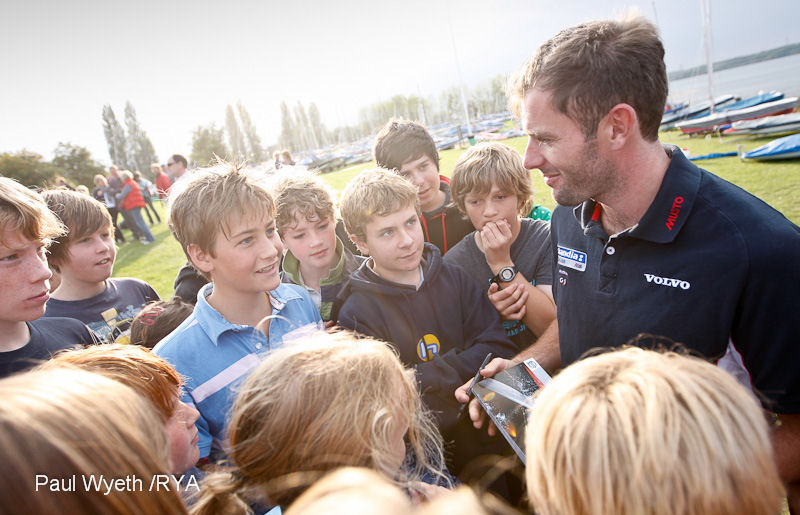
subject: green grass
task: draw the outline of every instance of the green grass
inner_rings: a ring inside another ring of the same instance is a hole
[[[800,161],[772,162],[744,162],[735,157],[730,157],[696,162],[702,167],[754,194],[781,212],[796,224],[800,224],[800,205],[796,202],[800,195]],[[138,242],[131,242],[121,245],[117,255],[114,276],[135,277],[144,280],[153,286],[162,298],[169,298],[173,292],[173,282],[178,270],[186,260],[179,245],[169,233],[161,204],[157,204],[157,208],[162,215],[162,223],[152,226],[151,230],[157,241],[147,247]],[[771,139],[752,139],[688,137],[676,131],[660,134],[661,141],[689,149],[692,155],[736,151],[739,143],[744,151],[749,151],[769,141]],[[361,171],[375,166],[375,162],[367,162],[320,176],[335,190],[340,192],[349,180]],[[552,209],[555,205],[549,190],[538,172],[534,171],[532,175],[535,192],[535,202]],[[443,175],[450,176],[456,160],[465,149],[457,148],[440,152],[440,170]],[[527,139],[520,136],[503,142],[523,153]],[[126,239],[130,232],[125,230]]]

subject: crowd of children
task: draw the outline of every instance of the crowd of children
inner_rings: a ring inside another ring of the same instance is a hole
[[[513,455],[504,441],[474,428],[453,393],[491,357],[511,358],[532,344],[556,317],[552,291],[554,252],[546,209],[532,205],[532,182],[518,152],[500,143],[479,144],[462,153],[449,180],[440,174],[436,144],[422,124],[392,119],[376,138],[375,159],[381,168],[364,171],[347,183],[339,202],[316,175],[285,166],[272,180],[227,163],[183,175],[169,199],[167,223],[188,259],[177,280],[186,296],[165,301],[139,278],[111,278],[119,238],[114,211],[120,204],[147,242],[153,239],[139,211],[148,204],[130,173],[119,173],[119,195],[109,195],[109,181],[98,175],[94,197],[63,188],[37,193],[0,177],[0,286],[0,448],[7,461],[0,475],[3,507],[49,512],[182,513],[264,513],[278,508],[293,513],[410,512],[504,512],[526,504],[512,478],[502,476],[488,488],[503,501],[457,485],[481,455]],[[589,358],[565,369],[540,395],[527,430],[527,493],[537,513],[776,513],[784,495],[769,443],[767,424],[756,401],[726,373],[697,358],[631,348]],[[106,494],[84,484],[100,477],[135,481]],[[55,271],[61,282],[51,293],[49,281]],[[154,170],[159,191],[164,184],[160,167]],[[165,477],[164,488],[151,487]]]

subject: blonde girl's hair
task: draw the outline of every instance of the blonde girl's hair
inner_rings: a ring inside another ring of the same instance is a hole
[[[392,172],[379,168],[363,171],[349,181],[342,193],[340,207],[342,217],[347,231],[349,235],[354,235],[362,241],[366,241],[366,225],[377,216],[386,216],[413,204],[419,216],[421,212],[416,188],[411,182]]]
[[[168,444],[164,428],[150,403],[125,385],[98,374],[70,368],[34,370],[0,380],[0,452],[5,465],[0,470],[0,497],[6,510],[34,513],[138,514],[147,513],[185,513],[185,508],[176,488],[153,490],[148,486],[168,471]],[[84,488],[84,480],[101,475],[106,479],[126,479],[128,486],[108,493],[103,489]],[[50,480],[75,478],[74,492],[53,492],[42,480],[43,475]]]
[[[527,488],[533,509],[542,515],[567,514],[647,513],[652,514],[780,514],[783,489],[774,461],[767,422],[755,398],[728,373],[703,360],[674,353],[660,353],[633,347],[585,359],[566,368],[540,393],[527,428]]]
[[[350,515],[356,513],[381,513],[381,515],[406,515],[412,511],[411,499],[398,487],[384,476],[370,469],[354,467],[342,467],[328,474],[310,487],[285,511],[286,515],[311,515],[323,513],[327,515]]]
[[[17,232],[29,240],[42,242],[47,246],[53,239],[65,234],[65,228],[58,218],[50,211],[40,195],[36,192],[25,187],[15,180],[0,176],[0,236],[5,229]],[[8,243],[0,240],[0,244]]]
[[[487,195],[494,184],[501,190],[517,197],[519,216],[525,216],[531,211],[534,195],[530,171],[525,169],[520,154],[509,146],[495,142],[484,142],[471,147],[460,156],[455,165],[450,184],[452,198],[462,215],[466,214],[466,195]]]
[[[320,331],[301,344],[289,345],[270,354],[244,382],[234,404],[229,429],[230,453],[235,469],[208,477],[194,513],[216,513],[229,509],[234,513],[244,508],[241,493],[256,491],[265,502],[286,507],[307,487],[328,471],[344,466],[368,467],[403,486],[427,473],[442,479],[443,458],[441,437],[421,402],[414,373],[402,365],[393,349],[383,342],[345,332],[329,334]],[[416,457],[413,465],[405,464],[399,472],[391,462],[392,434],[396,424],[409,422],[407,444]]]

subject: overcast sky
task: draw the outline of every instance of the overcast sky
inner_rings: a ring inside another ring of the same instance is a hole
[[[619,1],[615,0],[405,0],[227,1],[115,0],[3,0],[0,9],[0,55],[4,73],[0,85],[0,151],[33,150],[49,158],[59,140],[87,146],[96,160],[109,163],[101,122],[102,106],[109,103],[122,122],[125,100],[131,101],[162,162],[172,153],[190,153],[192,129],[214,122],[223,127],[225,106],[242,100],[265,144],[274,143],[280,130],[280,102],[316,102],[328,128],[355,122],[359,107],[400,94],[434,95],[459,82],[455,54],[465,83],[471,87],[487,82],[492,76],[509,73],[535,52],[539,44],[563,28],[594,18],[613,17],[633,9],[657,23],[665,44],[669,71],[704,63],[700,0]],[[800,2],[796,0],[712,0],[713,59],[719,60],[800,41]]]

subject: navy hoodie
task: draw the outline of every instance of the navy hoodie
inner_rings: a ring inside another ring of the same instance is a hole
[[[437,416],[444,434],[455,425],[459,405],[454,397],[454,390],[474,376],[486,355],[491,352],[497,357],[509,358],[515,355],[514,345],[507,337],[498,314],[488,298],[486,289],[459,267],[443,262],[439,248],[426,242],[422,259],[424,280],[419,289],[385,280],[370,269],[366,260],[352,275],[338,297],[342,302],[337,321],[343,327],[392,343],[404,364],[415,367],[425,403]]]

